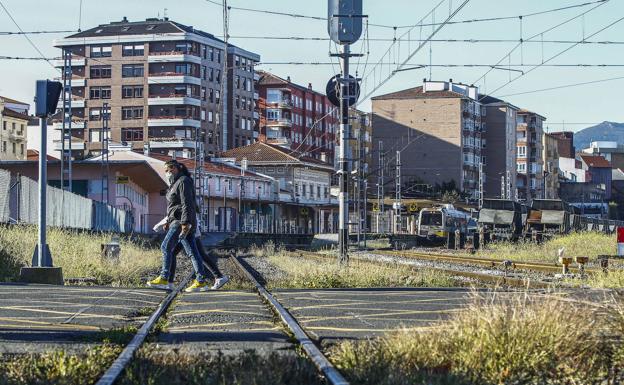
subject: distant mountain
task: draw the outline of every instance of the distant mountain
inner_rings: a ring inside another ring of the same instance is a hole
[[[586,128],[574,133],[574,145],[577,151],[584,149],[589,147],[591,141],[615,141],[620,144],[624,144],[624,123],[618,123],[605,121],[597,125]]]

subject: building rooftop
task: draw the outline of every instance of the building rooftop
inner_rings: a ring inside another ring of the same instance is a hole
[[[580,155],[581,160],[589,167],[602,168],[611,168],[611,164],[604,157],[597,155],[587,155],[581,154],[583,155]]]
[[[136,35],[155,35],[169,33],[193,33],[223,43],[222,40],[209,33],[172,21],[167,18],[162,19],[156,18],[149,18],[144,21],[129,21],[125,18],[118,22],[112,22],[108,24],[101,24],[96,27],[85,30],[69,36],[66,38],[81,38],[105,36]]]
[[[250,162],[265,163],[278,163],[287,164],[308,163],[320,167],[334,169],[330,164],[307,156],[303,156],[300,152],[288,149],[275,145],[262,142],[257,142],[249,145],[232,149],[224,152],[222,156],[226,158],[234,158],[239,161],[245,158]]]
[[[423,92],[423,86],[419,86],[417,87],[411,88],[395,92],[377,96],[370,99],[375,100],[399,99],[403,99],[446,98],[466,98],[466,96],[462,94],[448,90],[434,91]]]
[[[30,104],[23,102],[13,99],[4,96],[0,96],[0,99],[6,103],[17,104],[21,104],[27,106]]]
[[[208,161],[204,161],[204,170],[213,175],[238,176],[243,176],[240,168],[220,162]],[[195,163],[194,159],[182,158],[176,158],[177,161],[183,164],[191,171],[195,169]],[[150,154],[148,157],[156,159],[160,161],[164,162],[174,159],[170,156],[158,154]],[[264,178],[264,176],[251,171],[245,171],[244,176],[251,177]]]
[[[271,85],[282,85],[297,88],[303,91],[313,92],[319,94],[323,95],[325,94],[320,92],[312,89],[310,84],[306,87],[290,81],[290,76],[286,79],[280,77],[267,71],[257,70],[256,72],[259,76],[258,84],[270,86]]]
[[[31,161],[38,161],[39,157],[39,151],[30,149],[27,149],[27,155],[26,160]],[[48,161],[57,161],[58,159],[50,155],[47,155],[46,157]]]
[[[9,108],[4,108],[1,113],[5,117],[6,116],[14,118],[23,120],[28,121],[31,119],[28,115],[17,112]]]

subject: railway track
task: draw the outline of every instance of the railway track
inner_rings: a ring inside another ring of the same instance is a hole
[[[284,307],[254,276],[241,262],[236,252],[228,257],[240,271],[252,284],[257,292],[270,307],[292,334],[296,341],[326,380],[329,385],[349,385],[349,383],[308,336],[295,317],[288,312]],[[132,339],[98,381],[95,385],[113,385],[120,377],[157,322],[166,311],[173,301],[189,283],[193,276],[192,272],[170,293],[163,300],[137,332]],[[210,292],[206,292],[206,296],[210,296]]]
[[[529,288],[538,289],[547,288],[552,286],[552,282],[539,279],[535,277],[529,277],[519,272],[503,271],[493,271],[487,272],[479,271],[461,270],[445,267],[426,266],[429,268],[447,274],[481,282],[491,286],[498,287]],[[335,260],[335,257],[323,254],[302,250],[296,250],[290,255],[298,256],[321,261]],[[381,265],[386,265],[389,263],[401,263],[403,262],[395,260],[377,259],[372,257],[368,258],[363,258],[355,254],[350,257],[354,259]],[[384,251],[379,253],[372,252],[368,254],[383,256],[389,252]],[[403,255],[395,255],[393,256],[407,259],[411,258]],[[434,262],[441,261],[438,259],[429,259]],[[468,263],[464,262],[462,263],[468,265]],[[491,263],[488,267],[492,267]]]
[[[382,251],[372,251],[373,254],[388,255],[432,261],[441,261],[459,264],[474,265],[493,268],[497,267],[504,266],[511,270],[533,271],[542,273],[555,274],[562,272],[562,266],[554,263],[520,262],[509,261],[505,260],[484,258],[475,257],[459,256],[444,254],[438,254],[409,251],[395,251],[386,250]],[[585,274],[593,274],[602,272],[602,269],[592,268],[585,268]],[[580,273],[579,268],[576,266],[570,266],[570,273]]]

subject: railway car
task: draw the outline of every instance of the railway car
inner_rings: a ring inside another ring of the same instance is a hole
[[[523,227],[523,208],[525,212],[526,208],[519,203],[511,200],[495,199],[484,199],[481,210],[479,211],[478,220],[479,227],[483,229],[484,234],[487,239],[517,240],[522,235]]]
[[[565,202],[561,200],[553,199],[534,199],[528,212],[524,228],[524,237],[531,237],[535,232],[540,236],[550,236],[558,234],[567,234],[570,230],[570,214],[574,213],[574,209]]]
[[[455,232],[458,228],[461,233],[465,235],[470,231],[475,229],[474,222],[469,213],[458,210],[451,204],[446,204],[442,206],[430,208],[424,208],[420,211],[418,219],[418,235],[426,238],[431,241],[445,242],[449,234]]]

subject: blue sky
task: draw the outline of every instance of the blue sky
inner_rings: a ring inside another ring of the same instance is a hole
[[[290,36],[327,37],[326,22],[313,20],[232,10],[230,24],[231,41],[238,46],[259,53],[263,62],[327,62],[330,46],[327,41],[297,41],[236,38],[239,36]],[[547,125],[553,130],[562,128],[562,122],[567,122],[566,129],[581,129],[589,123],[608,121],[624,122],[624,111],[620,89],[624,84],[624,79],[570,88],[505,97],[511,103],[537,112],[547,117]],[[187,0],[175,2],[160,0],[83,0],[82,29],[128,17],[131,21],[162,15],[166,7],[169,18],[220,36],[222,29],[221,8],[204,0]],[[1,0],[24,30],[54,30],[77,29],[79,0]],[[564,85],[624,76],[624,67],[597,68],[561,67],[540,67],[503,87],[493,94],[498,96]],[[32,102],[35,79],[59,76],[45,61],[0,61],[0,95]],[[441,42],[432,44],[432,64],[495,64],[517,43],[458,43]],[[587,0],[496,0],[471,0],[453,20],[458,20],[526,14],[591,1]],[[417,23],[439,0],[364,0],[364,12],[369,15],[369,23],[401,26]],[[577,41],[591,34],[624,16],[624,0],[611,0],[592,12],[544,35],[544,40],[562,40]],[[451,25],[442,28],[436,39],[520,39],[520,19]],[[624,45],[595,45],[584,44],[574,47],[548,64],[624,64]],[[289,0],[229,0],[230,5],[325,17],[327,11],[326,0],[293,1]],[[323,90],[327,81],[338,68],[330,66],[292,65],[267,65],[260,67],[304,85],[311,81],[315,89]],[[590,6],[524,18],[522,22],[522,35],[525,39],[591,8]],[[573,44],[524,43],[521,56],[519,48],[510,58],[512,63],[536,64],[567,48]],[[487,68],[445,68],[433,67],[432,79],[472,83],[486,72]],[[429,68],[398,73],[376,93],[381,94],[420,85],[423,78],[429,76]],[[22,36],[0,36],[0,55],[36,57],[36,52]],[[510,71],[495,70],[476,85],[487,92],[492,91],[509,81]],[[47,57],[59,56],[59,51],[52,46],[52,40],[63,35],[30,35],[33,41]],[[604,41],[624,41],[624,20],[590,39]],[[391,44],[386,41],[370,41],[369,69]],[[393,38],[393,29],[370,26],[369,39]],[[0,8],[0,31],[16,31],[15,26]],[[429,46],[412,58],[411,63],[429,63]],[[439,10],[435,21],[440,21],[449,6],[447,0]],[[361,41],[353,46],[353,51],[361,52]],[[417,37],[420,31],[417,27],[410,36]],[[462,0],[453,0],[451,5],[456,6]],[[423,36],[432,28],[423,27]],[[369,103],[363,103],[363,109],[369,109]],[[512,77],[518,76],[519,72],[511,72]],[[403,44],[402,53],[408,52]]]

